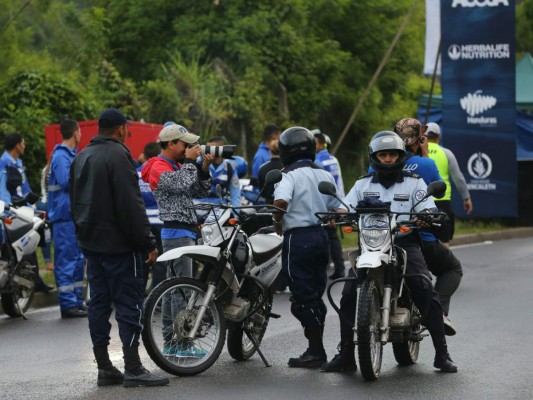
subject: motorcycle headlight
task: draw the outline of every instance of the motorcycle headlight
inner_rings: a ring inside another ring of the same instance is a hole
[[[365,244],[370,247],[374,248],[382,246],[387,238],[389,230],[385,229],[363,229],[361,232],[361,236]]]
[[[214,229],[214,225],[204,225],[204,226],[201,230],[201,234],[203,241],[205,244],[209,244],[211,241],[213,237]]]

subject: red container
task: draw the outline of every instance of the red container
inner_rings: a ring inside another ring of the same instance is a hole
[[[128,128],[130,135],[126,140],[125,144],[130,150],[135,160],[143,151],[146,144],[158,140],[159,133],[163,127],[163,125],[132,121],[132,125],[129,125]],[[45,126],[46,155],[48,159],[55,145],[62,143],[62,139],[59,124]],[[79,122],[82,135],[78,150],[81,151],[98,132],[98,120],[92,120],[90,121],[83,121]]]

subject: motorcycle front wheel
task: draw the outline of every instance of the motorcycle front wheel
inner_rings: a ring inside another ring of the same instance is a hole
[[[235,323],[230,326],[228,330],[227,345],[228,352],[232,358],[238,361],[243,361],[252,357],[255,353],[257,349],[244,331],[246,328],[258,344],[260,345],[268,325],[273,301],[273,295],[269,291],[267,300],[257,312],[241,323]],[[264,295],[260,289],[256,287],[252,295],[252,299],[250,309],[256,308],[264,299]]]
[[[146,300],[143,320],[144,328],[142,332],[143,343],[151,359],[163,370],[174,375],[183,376],[195,375],[208,369],[218,358],[224,345],[226,333],[226,321],[220,306],[216,301],[210,301],[196,334],[191,340],[188,336],[196,320],[207,290],[206,284],[191,278],[172,278],[166,280],[157,286],[150,294]]]
[[[360,289],[356,323],[357,329],[357,342],[359,363],[362,376],[365,380],[370,381],[376,380],[380,374],[382,359],[381,328],[381,310],[379,292],[375,281],[370,279],[363,282]]]
[[[11,317],[20,317],[30,308],[35,290],[35,275],[34,266],[28,262],[23,260],[16,265],[14,269],[12,278],[9,286],[10,290],[1,294],[1,301],[4,312]]]

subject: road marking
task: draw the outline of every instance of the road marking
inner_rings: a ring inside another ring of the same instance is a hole
[[[490,245],[494,244],[493,241],[488,240],[483,242],[478,243],[468,244],[463,245],[451,246],[451,249],[456,249],[472,247],[481,246]]]

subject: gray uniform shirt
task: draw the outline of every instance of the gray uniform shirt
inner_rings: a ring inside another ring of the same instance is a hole
[[[466,200],[470,198],[470,196],[464,176],[460,170],[456,158],[452,152],[448,149],[441,146],[448,160],[448,167],[450,176],[454,183],[462,199]]]
[[[394,212],[411,212],[411,208],[426,194],[427,186],[422,178],[405,173],[387,190],[378,180],[376,174],[370,174],[356,181],[353,187],[343,201],[349,206],[355,208],[360,200],[371,197],[378,199],[383,202],[391,202],[390,210]],[[418,212],[430,208],[436,208],[433,197],[429,198],[417,205],[412,212]],[[398,221],[409,219],[409,216],[399,216]]]

